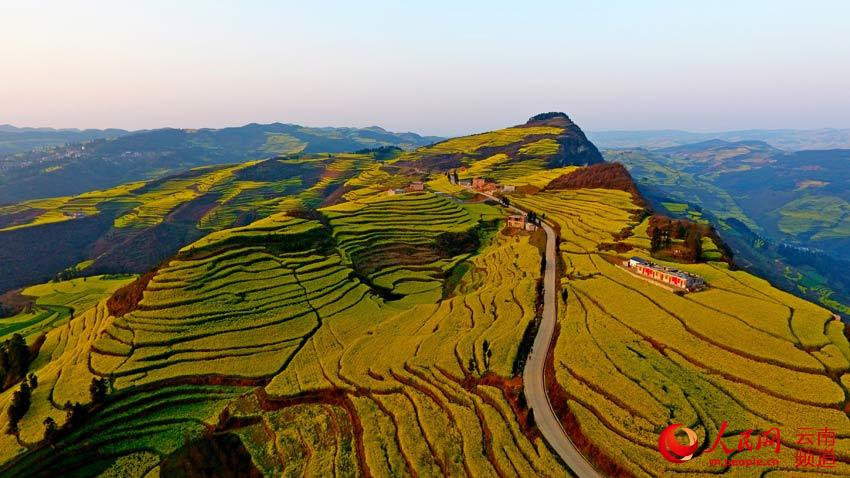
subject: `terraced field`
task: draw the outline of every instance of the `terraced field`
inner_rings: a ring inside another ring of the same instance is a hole
[[[549,397],[571,438],[606,473],[621,477],[750,475],[709,465],[708,458],[725,458],[721,450],[705,453],[725,420],[729,425],[724,441],[734,448],[747,429],[782,428],[781,465],[766,476],[802,476],[794,466],[797,427],[830,427],[836,430],[836,475],[850,475],[848,403],[850,380],[850,347],[842,325],[825,310],[770,287],[766,282],[717,262],[677,266],[706,278],[707,290],[679,295],[634,276],[618,264],[631,255],[649,257],[648,225],[630,193],[607,189],[551,190],[544,186],[588,161],[579,154],[562,156],[585,147],[567,134],[568,118],[543,116],[525,126],[449,141],[380,161],[372,154],[313,154],[200,170],[150,183],[15,210],[15,228],[50,209],[61,212],[72,202],[92,216],[108,213],[96,197],[118,209],[113,231],[158,230],[185,221],[204,233],[158,267],[129,284],[90,278],[27,289],[43,309],[2,323],[1,335],[47,333],[29,370],[38,377],[29,405],[13,434],[0,433],[0,476],[196,476],[209,466],[241,476],[566,476],[569,472],[541,438],[523,392],[522,368],[541,308],[541,235],[503,227],[507,210],[447,180],[446,173],[466,166],[464,176],[484,176],[519,187],[508,196],[513,204],[537,214],[558,228],[561,281],[558,334],[548,370]],[[658,433],[669,423],[682,423],[698,432],[701,455],[686,464],[670,465],[657,452]],[[18,384],[0,393],[0,408],[8,410]],[[425,180],[427,191],[386,192]],[[774,458],[771,452],[743,450],[732,456]],[[704,259],[714,259],[720,250],[710,241],[703,244]],[[61,319],[49,304],[76,309]],[[96,268],[98,258],[87,258],[76,269]],[[50,418],[59,431],[46,437]],[[289,144],[290,138],[278,137],[268,144]],[[0,427],[7,429],[9,413],[2,413]]]
[[[358,273],[372,284],[400,296],[415,295],[428,302],[438,301],[442,293],[442,278],[460,262],[468,258],[478,245],[478,227],[483,215],[494,221],[498,216],[497,210],[475,213],[451,200],[428,192],[390,196],[382,195],[359,201],[340,204],[323,210],[333,228],[336,241],[346,259]]]
[[[495,132],[491,132],[451,139],[417,150],[417,154],[450,153],[474,153],[483,148],[495,148],[523,142],[529,136],[557,135],[562,133],[562,128],[550,126],[536,126],[534,127],[516,127],[504,129]],[[554,154],[553,148],[548,142],[547,153],[543,153],[538,146],[533,150],[539,154]]]
[[[679,296],[637,277],[614,264],[633,254],[649,258],[645,227],[632,221],[634,207],[627,193],[607,190],[548,191],[532,196],[512,194],[512,202],[544,214],[560,227],[565,302],[561,302],[560,334],[552,356],[552,371],[558,385],[550,392],[567,430],[603,471],[638,476],[669,476],[669,472],[709,476],[725,469],[709,465],[709,458],[727,458],[720,448],[682,465],[669,464],[657,455],[658,432],[670,423],[681,423],[697,432],[703,453],[711,446],[724,420],[729,424],[723,441],[734,450],[747,429],[755,430],[754,436],[775,426],[783,430],[780,463],[769,476],[798,476],[807,470],[795,467],[796,434],[799,428],[828,426],[836,431],[836,468],[810,470],[811,475],[850,474],[850,442],[844,437],[850,429],[846,408],[850,350],[843,324],[822,308],[778,290],[745,272],[730,270],[722,263],[675,266],[705,277],[710,287],[704,291]],[[636,234],[625,241],[636,248],[619,256],[599,252],[598,244],[613,241],[613,234],[630,225]],[[746,450],[733,452],[734,459],[777,458],[772,450]]]
[[[494,206],[464,204],[430,193],[410,193],[397,196],[378,195],[321,210],[324,220],[278,214],[243,227],[214,233],[186,248],[151,278],[136,309],[121,317],[111,314],[103,302],[69,323],[50,332],[33,369],[39,378],[31,409],[20,423],[19,442],[27,447],[39,442],[46,415],[62,426],[66,421],[65,402],[87,403],[86,384],[98,376],[111,377],[113,391],[107,404],[92,407],[92,418],[62,437],[61,447],[73,453],[54,454],[49,447],[38,447],[3,471],[12,475],[26,469],[29,476],[50,476],[56,468],[84,475],[115,472],[127,477],[167,471],[171,461],[186,451],[187,443],[205,440],[204,429],[238,437],[256,467],[268,476],[318,475],[377,476],[452,474],[466,476],[562,476],[562,466],[525,422],[525,411],[517,406],[521,385],[516,376],[517,345],[533,320],[540,255],[527,236],[502,235],[490,223],[502,215]],[[452,251],[446,237],[473,236],[468,250]],[[467,271],[449,290],[443,287],[451,268],[460,265]],[[22,449],[6,434],[1,448],[7,460]],[[393,261],[379,261],[394,250],[405,251]],[[368,248],[356,240],[368,235]]]

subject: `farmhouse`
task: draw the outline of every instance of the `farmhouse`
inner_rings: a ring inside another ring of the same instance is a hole
[[[513,185],[501,185],[500,188],[503,192],[514,192],[515,190],[515,186]]]
[[[473,189],[480,191],[494,191],[499,188],[496,183],[489,181],[485,178],[476,177],[472,179],[471,185]]]
[[[705,286],[704,279],[696,275],[690,273],[667,267],[661,266],[637,257],[633,257],[627,262],[627,266],[642,276],[665,283],[681,289],[692,290],[698,289]]]
[[[386,191],[389,196],[399,195],[404,193],[407,191],[404,189],[390,189]]]
[[[412,182],[408,187],[408,191],[423,191],[425,190],[425,186],[423,182]]]
[[[521,229],[534,232],[537,228],[536,224],[529,223],[525,215],[517,214],[508,216],[507,221],[507,226],[513,228]]]

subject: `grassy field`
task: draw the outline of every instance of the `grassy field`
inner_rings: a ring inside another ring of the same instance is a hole
[[[442,277],[459,262],[465,260],[474,249],[479,233],[478,229],[484,215],[499,216],[495,211],[474,212],[449,199],[427,192],[389,196],[381,195],[365,200],[340,204],[323,210],[333,229],[335,239],[346,262],[372,284],[400,295],[418,296],[425,301],[432,302],[439,299],[442,293]],[[456,254],[442,250],[435,244],[443,238],[451,238],[440,241],[457,249]]]

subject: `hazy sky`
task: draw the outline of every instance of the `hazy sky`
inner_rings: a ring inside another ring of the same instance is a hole
[[[214,127],[278,121],[320,126],[365,126],[376,124],[391,129],[445,135],[485,130],[518,123],[537,111],[564,110],[586,129],[659,129],[722,130],[752,128],[850,127],[850,1],[620,1],[480,2],[442,1],[355,2],[169,1],[49,2],[0,0],[0,123],[31,126],[152,128],[165,126]]]

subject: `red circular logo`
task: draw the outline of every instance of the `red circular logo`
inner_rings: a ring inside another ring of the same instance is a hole
[[[659,435],[658,446],[659,451],[666,460],[675,463],[682,463],[691,459],[698,446],[698,441],[696,433],[692,430],[679,424],[672,424],[664,429]],[[684,432],[687,438],[688,444],[681,444],[677,438],[677,432],[680,428],[682,432]]]

